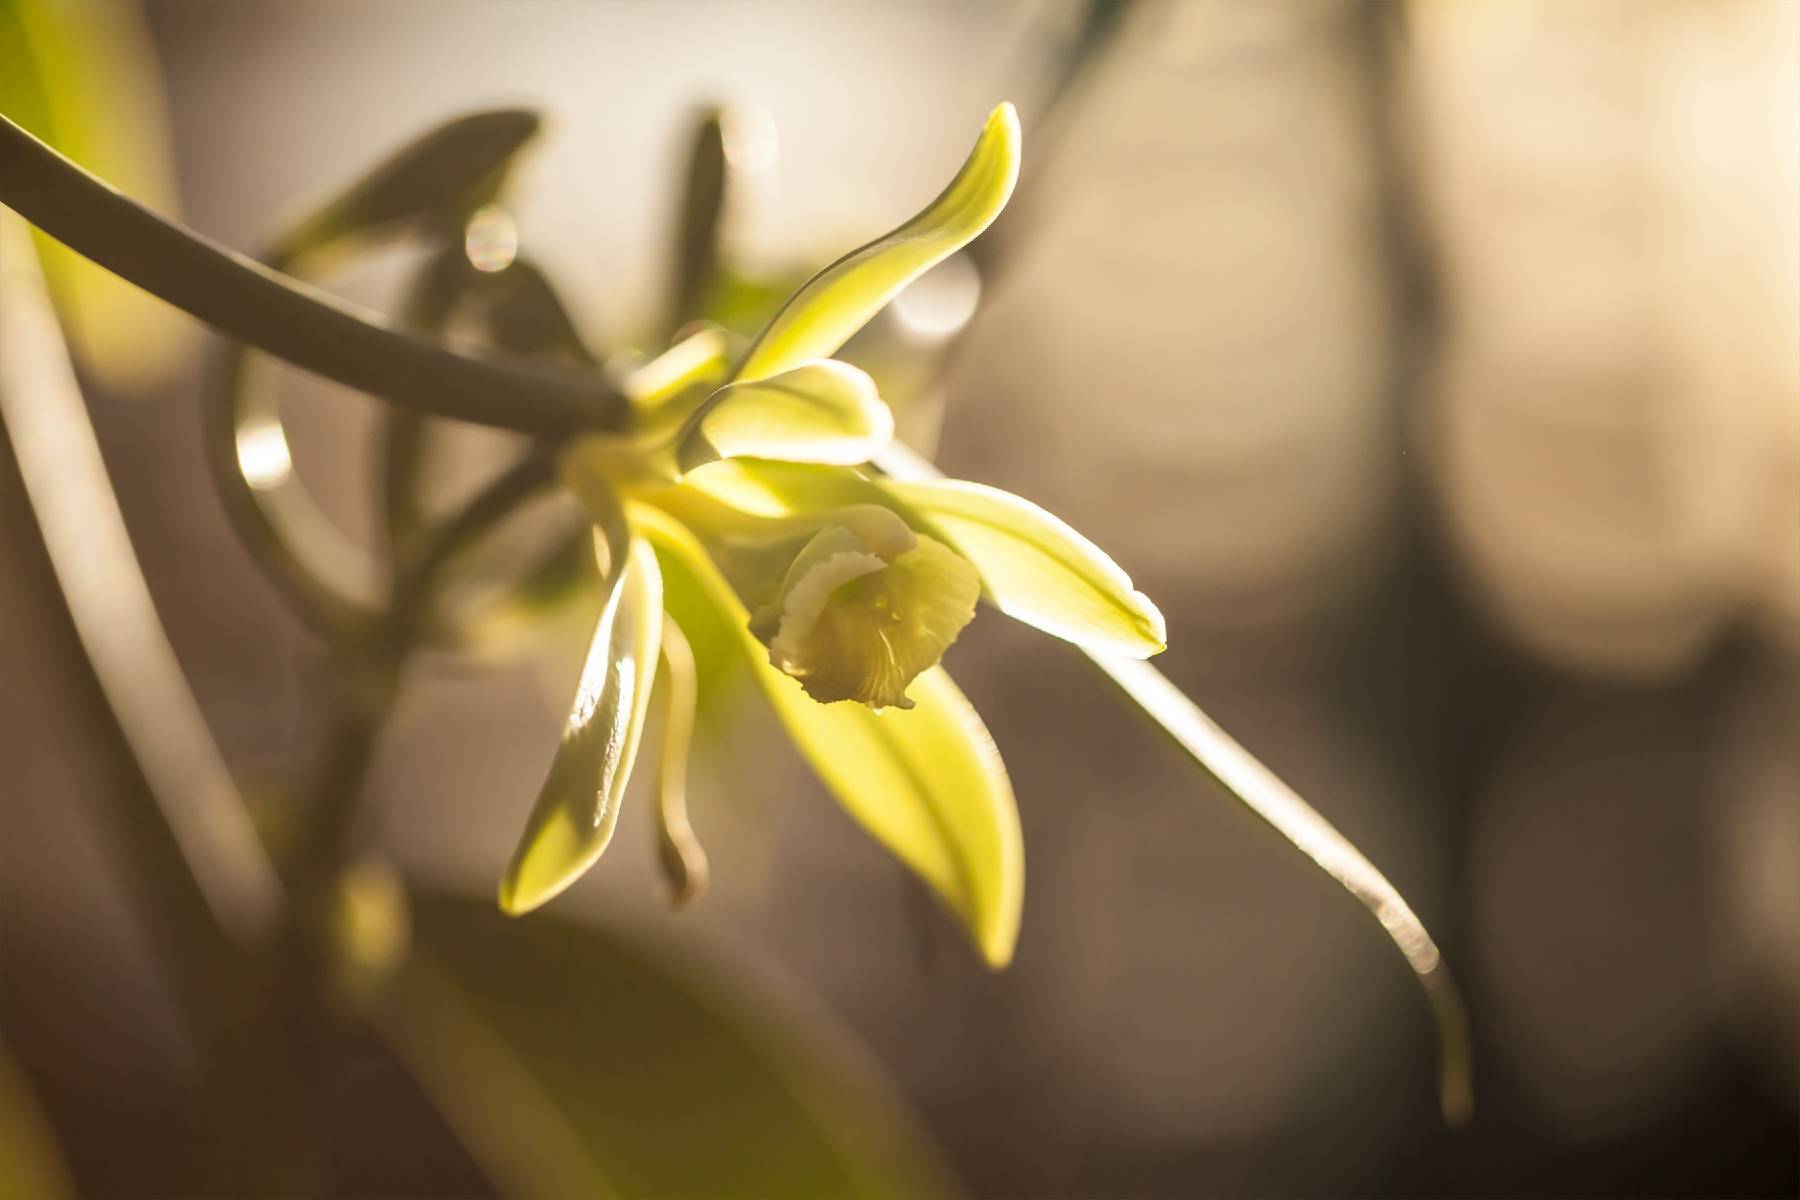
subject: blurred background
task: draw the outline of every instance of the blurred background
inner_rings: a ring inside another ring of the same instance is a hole
[[[1027,135],[1021,193],[986,239],[906,292],[846,355],[868,367],[946,471],[1031,496],[1107,547],[1170,619],[1163,670],[1383,867],[1437,935],[1468,994],[1476,1042],[1477,1112],[1460,1132],[1436,1116],[1426,1008],[1380,930],[1338,889],[1204,783],[1072,653],[987,614],[947,660],[994,732],[1017,787],[1029,861],[1023,935],[1011,970],[989,974],[916,883],[835,807],[752,695],[722,688],[706,711],[690,791],[714,886],[691,912],[662,904],[648,819],[628,806],[614,848],[556,907],[688,954],[720,992],[803,1006],[795,1027],[841,1044],[974,1196],[1427,1195],[1795,1195],[1800,1179],[1800,5],[1781,0],[868,4],[278,3],[148,0],[136,26],[173,158],[157,207],[227,245],[252,252],[399,143],[464,110],[520,103],[550,119],[508,195],[520,242],[553,279],[593,347],[656,349],[674,212],[696,113],[724,104],[731,183],[722,252],[741,277],[789,282],[917,210],[953,170],[994,102],[1015,100]],[[7,1049],[85,1195],[184,1194],[209,1134],[192,1061],[104,821],[106,731],[24,579],[30,515],[6,492],[7,587],[0,588],[0,1006]],[[80,361],[96,429],[153,596],[219,745],[248,792],[310,761],[320,655],[233,539],[203,464],[199,409],[218,341],[170,316],[155,370],[109,371],[104,346]],[[413,885],[491,895],[557,738],[591,611],[498,665],[426,660],[373,767],[381,846]],[[339,1194],[480,1194],[495,1186],[387,1059],[355,1059],[327,1159]],[[296,472],[349,538],[370,539],[371,403],[294,371],[280,374]],[[332,290],[384,312],[418,255],[395,251],[328,280]],[[472,472],[496,453],[474,434],[447,451]]]

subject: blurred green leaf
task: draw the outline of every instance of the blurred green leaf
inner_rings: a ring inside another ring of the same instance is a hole
[[[861,370],[836,360],[819,360],[762,379],[731,384],[710,395],[684,429],[675,448],[678,464],[683,473],[719,459],[750,457],[789,461],[850,465],[867,461],[893,437],[893,419],[870,378]]]
[[[80,389],[20,218],[0,208],[0,412],[30,507],[84,653],[179,852],[178,862],[159,851],[156,865],[170,879],[189,873],[220,931],[240,946],[264,945],[283,917],[283,888],[244,807],[164,629],[144,579]]]
[[[271,258],[285,265],[333,252],[352,239],[380,237],[416,220],[455,222],[494,193],[517,152],[537,133],[541,123],[537,113],[519,108],[472,113],[448,122],[410,142],[363,174],[357,181],[296,225],[280,240]]]
[[[915,708],[877,712],[857,703],[819,704],[806,696],[798,682],[770,666],[764,648],[749,634],[745,611],[727,583],[686,531],[646,509],[632,515],[656,548],[669,582],[668,607],[684,631],[729,626],[752,670],[799,749],[848,812],[929,885],[960,920],[988,964],[998,969],[1010,960],[1017,934],[1023,890],[1023,851],[1014,794],[999,755],[981,719],[941,667],[921,673],[909,689]]]
[[[54,1200],[75,1195],[74,1183],[49,1122],[39,1105],[28,1078],[4,1045],[0,1045],[0,1165],[0,1200]]]
[[[809,361],[830,357],[907,284],[978,236],[1003,209],[1017,180],[1021,148],[1020,126],[1012,105],[1003,103],[993,111],[964,167],[931,205],[892,232],[854,251],[819,272],[793,296],[760,335],[736,374],[737,379],[762,379]]]
[[[654,949],[616,929],[546,915],[529,923],[509,923],[480,903],[424,896],[414,908],[415,948],[378,1019],[388,1039],[498,1188],[505,1194],[570,1197],[780,1197],[784,1200],[929,1197],[949,1190],[934,1156],[878,1074],[823,1014],[806,1011],[733,963],[679,964],[660,935]]]
[[[622,538],[611,541],[607,600],[596,627],[567,726],[520,843],[499,887],[499,905],[514,916],[538,907],[568,887],[595,862],[611,839],[646,719],[662,631],[662,589],[656,558],[647,545]]]
[[[783,268],[770,273],[744,271],[725,263],[718,269],[699,316],[720,326],[737,336],[747,339],[761,330],[810,276],[803,268]]]
[[[979,484],[957,481],[908,483],[888,481],[881,486],[926,520],[978,568],[988,597],[1007,615],[1083,647],[1140,658],[1160,652],[1167,642],[1162,614],[1107,554],[1054,515],[1015,495]]]
[[[721,116],[717,111],[708,111],[698,122],[690,149],[680,216],[676,226],[673,259],[673,277],[666,333],[671,337],[688,321],[700,315],[717,267],[720,218],[725,200],[726,164]]]
[[[552,357],[579,366],[596,367],[597,361],[549,277],[538,264],[522,256],[500,273],[481,276],[487,291],[487,325],[494,344],[501,349],[520,354]]]
[[[123,0],[0,0],[0,112],[145,205],[171,216],[177,211],[175,178],[155,49],[137,5]],[[144,389],[167,377],[191,349],[195,332],[174,310],[42,234],[33,237],[70,346],[103,387]]]

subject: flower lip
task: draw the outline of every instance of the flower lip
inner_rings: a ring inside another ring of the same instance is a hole
[[[827,525],[795,557],[777,597],[754,616],[750,631],[768,646],[772,665],[796,679],[812,698],[823,703],[850,699],[875,707],[911,708],[906,689],[919,673],[934,665],[973,617],[981,583],[972,565],[940,542],[905,530],[909,546],[894,538],[883,553],[848,523]],[[888,510],[870,505],[850,517],[875,525],[876,534],[891,533],[875,512],[899,523]]]

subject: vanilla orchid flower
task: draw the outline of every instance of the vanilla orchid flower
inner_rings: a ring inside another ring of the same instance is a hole
[[[983,723],[938,663],[986,598],[1003,613],[1087,647],[1144,658],[1164,648],[1163,617],[1108,556],[1057,518],[1021,498],[973,483],[896,481],[871,464],[892,451],[893,419],[867,374],[830,356],[908,283],[979,235],[1002,209],[1016,182],[1021,137],[1011,105],[995,109],[963,168],[933,204],[891,233],[837,260],[801,287],[730,367],[721,333],[703,329],[637,370],[627,382],[638,417],[627,433],[588,435],[563,452],[560,475],[593,515],[606,581],[604,605],[563,742],[500,891],[506,910],[523,913],[558,894],[595,861],[610,838],[646,716],[659,646],[705,624],[741,648],[790,733],[845,807],[938,893],[994,967],[1010,960],[1018,925],[1024,871],[1017,812],[1008,777]],[[676,784],[684,747],[666,748],[656,807],[679,876],[702,873]],[[662,654],[664,677],[687,659],[684,652]]]

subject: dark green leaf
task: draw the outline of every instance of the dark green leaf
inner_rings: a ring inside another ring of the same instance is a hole
[[[469,114],[446,123],[412,141],[366,172],[359,180],[299,224],[279,244],[272,258],[285,264],[327,252],[349,238],[382,235],[396,226],[422,219],[455,220],[492,194],[516,153],[540,129],[539,115],[529,110],[505,109]]]
[[[703,115],[696,129],[690,151],[680,217],[676,226],[673,253],[673,275],[666,334],[671,337],[686,323],[702,315],[704,302],[717,268],[719,222],[725,199],[726,166],[721,117],[716,110]]]

